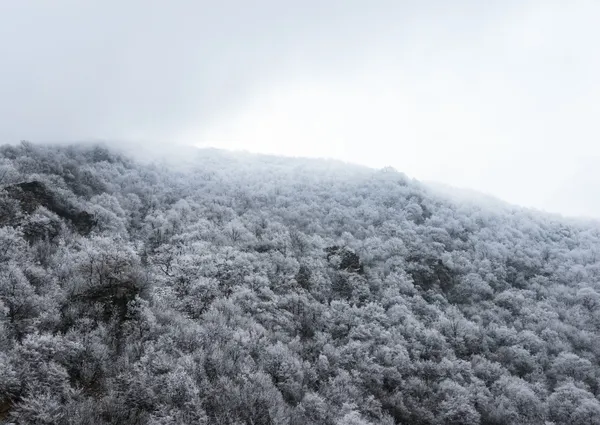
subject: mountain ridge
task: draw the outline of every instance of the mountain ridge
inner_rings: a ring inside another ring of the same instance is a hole
[[[13,211],[17,219],[0,226],[0,402],[3,420],[14,423],[103,424],[243,423],[264,424],[596,424],[600,415],[600,301],[600,228],[597,223],[566,219],[525,209],[453,201],[398,172],[319,161],[203,151],[192,159],[192,167],[139,162],[104,145],[43,146],[25,143],[0,147],[0,212]],[[72,231],[67,220],[44,206],[25,210],[6,187],[35,180],[77,210],[89,213],[94,223],[88,235]],[[40,237],[27,238],[27,229],[35,229]]]

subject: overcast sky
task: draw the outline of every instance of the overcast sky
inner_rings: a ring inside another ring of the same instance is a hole
[[[357,0],[215,0],[21,0],[0,2],[0,142],[110,139],[192,144],[279,154],[328,157],[379,167],[390,165],[412,177],[483,191],[513,203],[570,215],[600,216],[600,0],[445,1]]]

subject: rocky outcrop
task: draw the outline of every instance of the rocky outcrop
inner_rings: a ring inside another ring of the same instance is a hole
[[[85,211],[80,210],[62,199],[45,185],[39,181],[32,181],[6,186],[4,190],[8,197],[18,201],[23,212],[27,214],[33,213],[38,207],[43,206],[72,225],[80,234],[85,235],[89,234],[95,225],[95,221],[92,215]]]
[[[347,247],[331,246],[324,249],[327,255],[327,260],[339,270],[347,271],[348,272],[362,274],[364,271],[363,265],[361,264],[359,256],[351,249]]]

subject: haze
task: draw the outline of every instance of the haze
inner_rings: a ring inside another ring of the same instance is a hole
[[[481,191],[513,203],[559,213],[600,218],[599,126],[600,100],[600,56],[598,52],[600,3],[594,0],[481,2],[477,1],[296,1],[140,1],[20,0],[0,4],[0,143],[25,139],[37,142],[100,139],[205,146],[296,156],[330,157],[377,167],[392,166],[410,176]]]

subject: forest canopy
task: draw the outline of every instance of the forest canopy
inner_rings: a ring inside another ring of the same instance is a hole
[[[317,424],[321,425],[470,424],[600,424],[600,224],[576,221],[498,203],[493,207],[450,199],[390,168],[377,170],[322,160],[292,159],[199,149],[184,168],[172,164],[139,162],[102,145],[45,146],[26,143],[0,146],[0,424]]]

